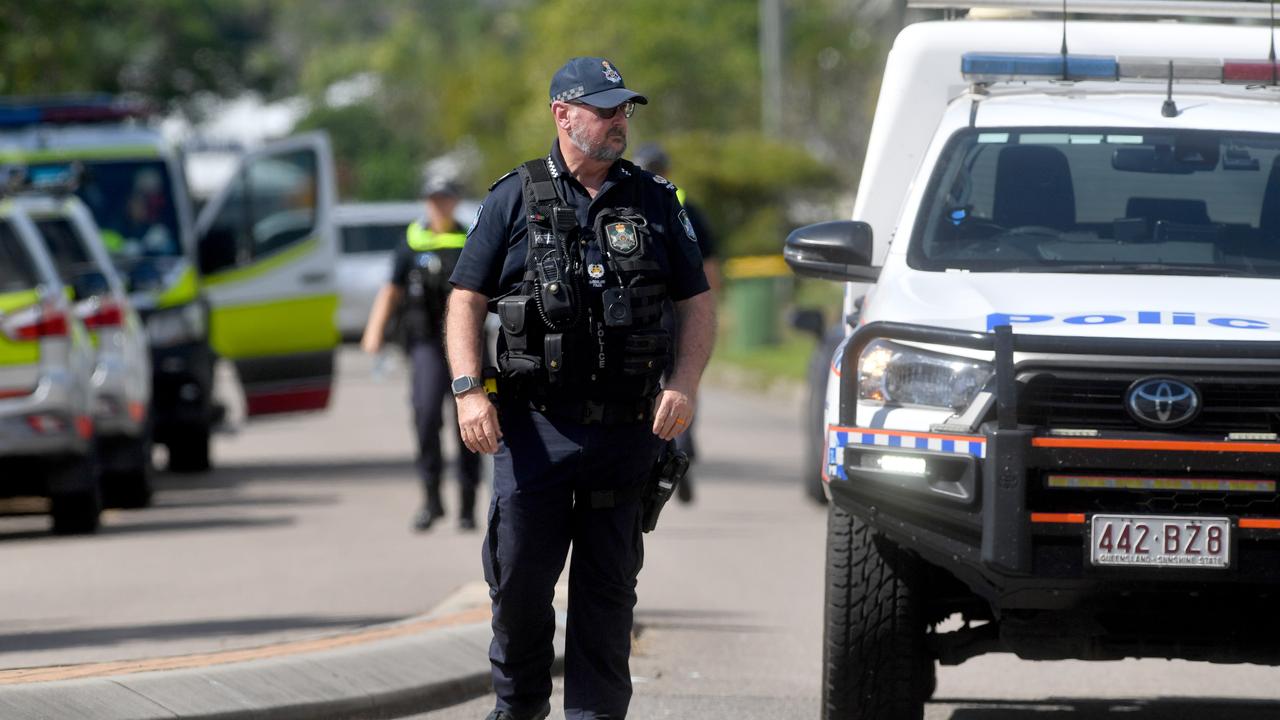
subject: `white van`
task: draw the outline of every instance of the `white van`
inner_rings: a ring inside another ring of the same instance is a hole
[[[1280,587],[1280,98],[1269,27],[1219,24],[1059,21],[964,21],[919,23],[901,32],[889,57],[853,219],[800,228],[787,239],[785,256],[798,273],[847,282],[846,312],[870,282],[855,330],[836,353],[829,385],[824,475],[829,499],[823,718],[920,718],[933,689],[935,663],[954,664],[986,652],[1013,652],[1030,659],[1156,657],[1280,664],[1272,596]],[[1201,2],[1198,16],[1236,12],[1240,3]],[[940,622],[958,613],[966,622],[957,629]]]

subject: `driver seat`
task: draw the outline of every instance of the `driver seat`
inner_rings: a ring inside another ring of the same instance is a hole
[[[1075,225],[1076,212],[1072,177],[1066,154],[1054,147],[1039,145],[1010,145],[1001,149],[997,159],[992,216],[993,222],[1005,228],[1033,225],[1044,226],[1063,231],[1071,230]]]

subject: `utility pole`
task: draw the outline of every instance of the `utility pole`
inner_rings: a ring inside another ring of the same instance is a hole
[[[762,83],[762,130],[765,135],[777,137],[782,132],[782,100],[783,15],[782,0],[759,0],[760,29],[759,36],[759,51],[761,59]]]

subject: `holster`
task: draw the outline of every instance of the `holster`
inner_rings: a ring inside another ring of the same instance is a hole
[[[672,450],[672,445],[668,444],[658,458],[650,481],[642,497],[642,531],[648,533],[655,529],[658,518],[664,507],[688,471],[689,459],[687,453]]]

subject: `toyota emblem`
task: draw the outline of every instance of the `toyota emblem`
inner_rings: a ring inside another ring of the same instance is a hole
[[[1201,399],[1198,391],[1193,385],[1177,379],[1165,377],[1141,378],[1130,386],[1126,394],[1125,405],[1130,415],[1140,423],[1154,428],[1167,429],[1182,426],[1194,420],[1201,408]]]

